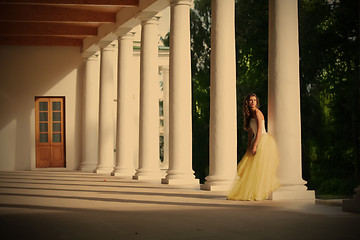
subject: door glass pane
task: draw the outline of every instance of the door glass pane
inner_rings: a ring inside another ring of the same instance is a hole
[[[46,133],[40,133],[40,142],[43,143],[47,143],[48,141],[48,134]]]
[[[39,102],[39,110],[42,111],[48,111],[48,102]]]
[[[53,132],[61,132],[61,123],[53,123]]]
[[[53,111],[61,111],[61,102],[53,102]]]
[[[56,143],[60,143],[61,141],[61,134],[59,133],[53,133],[53,142]]]
[[[53,112],[53,121],[61,121],[61,112]]]
[[[48,121],[48,113],[46,112],[42,112],[38,113],[40,114],[40,121]]]
[[[40,132],[48,132],[48,123],[40,123]]]

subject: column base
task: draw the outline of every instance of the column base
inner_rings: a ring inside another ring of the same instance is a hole
[[[159,170],[148,170],[138,169],[136,173],[136,174],[131,178],[135,180],[146,181],[160,181],[161,179],[161,171]]]
[[[229,178],[229,176],[208,176],[205,178],[206,180],[205,184],[202,184],[200,187],[201,190],[214,191],[229,191],[234,181],[235,177],[235,175],[234,174],[234,178]]]
[[[94,172],[96,170],[97,166],[97,164],[91,164],[83,163],[85,164],[81,164],[79,168],[79,171],[88,172]]]
[[[198,179],[170,179],[162,178],[161,181],[162,184],[175,185],[192,185],[199,186],[200,183]]]
[[[282,186],[278,189],[273,192],[269,195],[269,199],[272,200],[314,200],[315,202],[315,191],[313,190],[307,190],[307,187],[303,185],[294,185],[290,186]]]
[[[166,174],[167,170],[168,169],[160,169],[161,173],[161,179],[166,177],[167,173]]]
[[[195,178],[194,173],[192,170],[190,172],[186,172],[177,170],[167,170],[167,174],[166,177],[161,180],[162,185],[163,184],[176,185],[199,185],[199,180]]]
[[[231,184],[230,182],[230,184],[216,185],[212,185],[205,183],[206,184],[201,184],[200,186],[200,190],[213,191],[218,191],[225,192],[229,191]]]
[[[109,174],[109,175],[113,172],[114,168],[110,167],[98,167],[94,172],[94,173],[103,174]]]
[[[135,173],[135,169],[116,169],[110,174],[113,176],[114,176],[124,179],[132,179],[132,177],[133,177]]]

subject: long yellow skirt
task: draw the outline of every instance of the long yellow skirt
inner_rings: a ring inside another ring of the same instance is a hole
[[[257,147],[257,151],[254,156],[250,151],[247,151],[238,165],[237,171],[237,175],[232,185],[228,194],[227,199],[232,200],[263,200],[268,199],[270,193],[280,187],[279,183],[276,176],[276,173],[279,162],[278,152],[276,143],[273,137],[268,134],[263,134],[261,137]]]

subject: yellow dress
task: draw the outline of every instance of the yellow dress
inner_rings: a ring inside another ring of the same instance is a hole
[[[248,150],[239,163],[237,169],[237,175],[228,193],[227,199],[232,200],[264,200],[269,198],[269,194],[281,186],[280,185],[276,176],[277,167],[279,163],[278,151],[276,143],[273,137],[266,132],[264,119],[262,120],[261,127],[262,129],[261,134],[262,134],[257,146],[257,153],[254,155]],[[257,133],[257,125],[255,119],[250,119],[250,126],[255,134]],[[254,141],[256,136],[254,136],[252,141]]]

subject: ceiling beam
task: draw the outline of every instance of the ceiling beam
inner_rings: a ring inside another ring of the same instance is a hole
[[[39,5],[24,5],[4,4],[0,4],[0,22],[23,21],[31,21],[54,22],[95,22],[108,23],[115,22],[116,20],[115,14],[101,11],[97,10],[93,10],[90,8],[74,8],[61,6]]]
[[[139,0],[0,0],[0,3],[17,4],[25,4],[23,3],[30,4],[58,4],[77,5],[102,5],[125,6],[123,7],[129,6],[133,7],[139,5]]]
[[[9,35],[14,35],[23,36],[30,35],[35,36],[39,35],[43,36],[58,35],[74,35],[87,37],[96,36],[97,34],[97,26],[87,26],[83,24],[58,23],[21,22],[14,22],[8,23],[0,22],[0,36]]]
[[[12,45],[33,46],[77,46],[81,47],[82,45],[82,39],[80,38],[76,38],[45,36],[40,37],[28,36],[0,36],[0,45]]]

